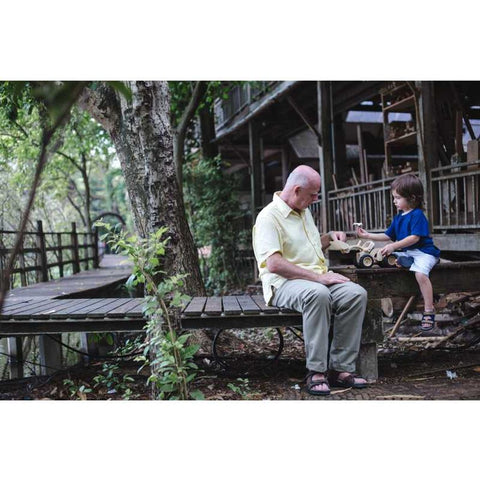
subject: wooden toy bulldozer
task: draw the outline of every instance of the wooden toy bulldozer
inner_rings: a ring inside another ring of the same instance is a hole
[[[328,249],[335,251],[339,251],[343,254],[355,253],[354,264],[360,268],[371,268],[374,264],[378,264],[383,267],[394,267],[396,263],[396,259],[395,255],[391,254],[385,257],[380,252],[381,248],[375,247],[374,241],[366,241],[358,240],[358,242],[354,244],[350,244],[339,240],[332,241]]]

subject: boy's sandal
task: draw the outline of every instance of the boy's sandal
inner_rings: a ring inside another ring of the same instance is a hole
[[[423,331],[429,331],[433,329],[435,325],[435,313],[433,312],[423,312],[420,329]]]
[[[329,383],[327,379],[326,374],[322,372],[310,371],[306,374],[305,380],[306,386],[306,390],[309,394],[314,395],[325,396],[330,394]],[[326,390],[316,390],[312,388],[320,385],[327,385],[328,389]],[[313,376],[318,374],[324,376],[324,378],[320,380],[313,380]]]
[[[357,388],[355,389],[366,388],[369,384],[361,382],[357,382],[356,379],[360,379],[364,380],[363,378],[355,374],[349,373],[340,378],[340,374],[344,372],[330,371],[328,377],[329,382],[332,387]]]

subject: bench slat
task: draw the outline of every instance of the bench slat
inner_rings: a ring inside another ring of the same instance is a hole
[[[187,316],[199,316],[202,314],[207,298],[205,297],[194,297],[185,309],[184,308],[183,314]]]
[[[241,314],[242,310],[239,304],[236,296],[226,296],[224,297],[223,298],[223,310],[225,315],[236,315]]]
[[[126,313],[135,308],[138,307],[139,303],[139,298],[134,298],[136,299],[131,299],[126,303],[107,312],[106,315],[108,317],[122,316]]]
[[[238,296],[237,299],[242,310],[244,314],[260,314],[261,310],[258,306],[253,300],[250,296]]]
[[[58,318],[56,319],[65,318],[69,318],[70,313],[73,312],[86,305],[90,302],[90,299],[68,299],[66,300],[59,300],[59,304],[55,311],[50,314],[50,318]]]
[[[271,306],[267,306],[265,302],[264,297],[261,295],[252,295],[252,298],[254,301],[262,311],[263,313],[268,314],[272,314],[280,312],[278,307]]]
[[[58,301],[55,300],[42,298],[44,299],[38,302],[33,302],[28,304],[24,304],[24,306],[18,309],[11,311],[4,312],[1,316],[3,318],[7,317],[24,318],[31,318],[32,313],[37,313],[51,307],[53,305]]]
[[[16,311],[26,310],[26,309],[31,307],[31,306],[40,304],[50,300],[50,299],[42,297],[37,300],[33,300],[30,302],[22,303],[9,306],[5,306],[2,310],[1,315],[3,317],[7,317],[14,313]]]
[[[222,312],[222,299],[219,297],[209,297],[207,300],[204,310],[205,315],[220,315]]]
[[[120,299],[114,299],[114,302],[110,302],[99,305],[93,310],[87,313],[87,318],[102,318],[108,312],[125,304],[131,300],[130,298],[122,298]]]

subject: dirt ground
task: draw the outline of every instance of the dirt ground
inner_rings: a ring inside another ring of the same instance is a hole
[[[480,349],[451,351],[410,351],[379,353],[379,380],[363,390],[345,389],[333,389],[331,395],[326,397],[313,397],[306,392],[302,381],[305,371],[303,355],[291,350],[299,350],[298,344],[272,364],[249,364],[248,360],[237,361],[234,368],[226,369],[218,365],[210,355],[204,354],[196,359],[202,372],[191,387],[202,392],[206,400],[309,400],[320,401],[343,400],[466,400],[480,399]],[[113,386],[95,385],[94,377],[102,373],[102,364],[98,362],[87,366],[73,367],[49,377],[34,377],[0,382],[0,400],[95,400],[150,399],[150,388],[146,386],[146,374],[137,374],[138,364],[133,362],[118,362],[119,369],[115,373],[117,379]],[[126,374],[132,379],[121,383]],[[121,389],[127,383],[129,390]]]

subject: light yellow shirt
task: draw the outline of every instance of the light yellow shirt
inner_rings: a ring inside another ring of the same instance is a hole
[[[262,282],[264,296],[267,306],[271,304],[275,288],[278,289],[287,279],[269,271],[266,264],[267,258],[278,251],[284,259],[298,266],[322,275],[328,271],[321,246],[320,234],[317,229],[310,211],[306,209],[299,213],[289,207],[279,196],[281,192],[276,192],[273,197],[273,201],[264,208],[258,215],[252,232],[253,242],[253,247],[258,266],[260,278]]]

